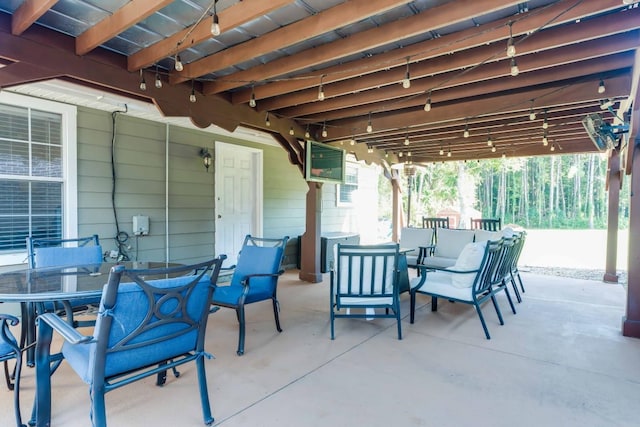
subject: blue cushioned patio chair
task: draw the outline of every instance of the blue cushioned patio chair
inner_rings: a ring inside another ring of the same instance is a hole
[[[211,301],[213,306],[230,308],[235,309],[239,324],[239,338],[237,352],[239,356],[244,354],[245,332],[246,331],[244,305],[271,299],[272,302],[277,332],[282,332],[278,316],[279,306],[276,293],[277,289],[278,277],[285,272],[281,266],[284,255],[284,251],[289,237],[277,238],[261,238],[247,235],[244,241],[237,260],[231,280],[229,285],[216,287]]]
[[[38,340],[36,348],[36,417],[38,426],[50,425],[51,392],[49,363],[56,357],[63,357],[90,388],[92,426],[106,427],[105,393],[152,375],[158,375],[158,384],[164,384],[162,378],[167,370],[189,362],[196,362],[201,404],[205,425],[214,423],[210,408],[205,371],[204,358],[211,358],[204,350],[206,328],[209,312],[209,303],[225,255],[221,255],[217,258],[200,264],[156,269],[130,270],[121,265],[113,267],[103,293],[93,336],[84,336],[54,313],[45,313],[38,317]],[[53,329],[65,339],[60,356],[49,353]],[[154,281],[148,278],[163,277]]]
[[[364,245],[353,245],[337,244],[335,260],[331,270],[330,299],[331,340],[335,339],[334,322],[335,318],[396,318],[398,340],[402,339],[399,297],[399,273],[398,266],[399,248],[398,244]],[[375,310],[367,313],[367,308]]]
[[[16,317],[6,314],[0,314],[0,360],[4,365],[4,370],[7,387],[14,392],[14,408],[17,427],[23,427],[20,410],[20,402],[19,398],[21,369],[22,363],[22,355],[18,344],[15,338],[10,331],[9,326],[16,326],[19,322]],[[12,375],[9,371],[8,362],[15,359],[15,369]],[[10,382],[13,375],[14,382]]]
[[[500,324],[504,326],[504,321],[495,296],[497,292],[504,290],[508,293],[507,287],[492,287],[492,280],[495,276],[502,251],[502,238],[501,240],[472,243],[472,245],[481,245],[480,261],[470,268],[468,267],[463,270],[456,270],[456,266],[443,269],[438,269],[422,266],[418,266],[422,271],[420,276],[411,280],[410,299],[410,323],[414,324],[416,300],[417,293],[431,296],[431,312],[437,311],[438,298],[443,298],[451,302],[458,302],[473,305],[480,319],[486,338],[491,339],[480,305],[490,299],[494,305]]]
[[[27,244],[29,268],[61,267],[94,264],[100,264],[103,260],[103,254],[98,235],[66,239],[55,239],[26,237]],[[90,306],[97,306],[100,301],[96,297],[71,301],[60,301],[66,313],[68,322],[75,326],[93,326],[94,320],[79,322],[73,320],[73,313],[86,310]],[[44,307],[49,311],[57,309],[54,305]]]

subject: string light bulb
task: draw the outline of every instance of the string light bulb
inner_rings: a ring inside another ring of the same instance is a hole
[[[517,76],[519,73],[519,69],[515,58],[512,58],[510,64],[510,72],[511,76]]]
[[[189,97],[189,101],[192,103],[194,103],[196,102],[196,98],[194,86],[194,82],[192,79],[192,84],[191,93]]]
[[[320,84],[318,90],[318,100],[323,101],[325,100],[325,93],[323,87],[323,81],[324,75],[322,75],[320,79]]]
[[[470,134],[468,126],[468,123],[465,123],[465,128],[463,133],[463,137],[466,138],[467,138],[471,135]]]
[[[440,156],[444,155],[444,151],[442,147],[442,144],[440,147],[439,154]]]
[[[253,108],[257,107],[255,106],[257,105],[255,96],[254,85],[252,85],[252,89],[250,98],[249,102],[249,106]]]
[[[449,145],[448,151],[447,153],[447,157],[452,157],[452,154],[450,144]]]
[[[409,57],[407,57],[406,66],[406,70],[404,79],[402,80],[402,84],[403,88],[407,89],[410,88],[411,84],[409,68]]]
[[[404,145],[407,146],[411,143],[410,142],[408,134],[407,134],[404,141]]]
[[[323,123],[322,134],[321,132],[322,137],[327,137],[328,135],[326,127],[326,123],[327,122]]]
[[[369,112],[369,116],[368,123],[366,128],[366,132],[369,133],[371,133],[373,130],[371,119],[371,112]]]
[[[492,146],[491,148],[491,152],[495,153],[497,149],[496,146]]]
[[[544,113],[544,119],[542,124],[542,128],[545,129],[547,129],[549,125],[548,124],[547,115],[547,111],[545,108]]]
[[[214,4],[213,9],[214,7],[213,19],[211,27],[211,33],[213,36],[217,36],[221,34],[221,31],[219,23],[219,18],[217,14],[216,6],[217,4],[217,0],[214,0]]]
[[[369,154],[373,153],[373,149],[372,146],[368,145],[367,147],[367,151]]]
[[[289,134],[293,136],[295,133],[294,128],[292,127],[290,127],[289,132]]]
[[[154,84],[157,89],[163,88],[162,87],[162,81],[159,73],[157,65],[156,67],[155,82]]]
[[[353,146],[357,143],[356,142],[355,138],[352,137],[350,141],[350,145]]]
[[[536,114],[534,110],[533,109],[533,101],[531,101],[531,104],[529,116],[529,120],[532,121],[536,119]]]
[[[490,133],[488,134],[487,145],[492,147],[493,143]]]
[[[309,124],[307,124],[304,137],[308,139],[310,138],[310,135]]]
[[[265,125],[268,127],[272,126],[271,125],[269,114],[268,110],[266,113],[265,120]]]
[[[555,146],[553,143],[550,148],[550,151],[553,151],[551,152],[555,151]]]
[[[543,135],[542,141],[543,145],[543,146],[547,146],[548,144],[548,138],[546,130]]]
[[[424,106],[424,111],[428,112],[431,111],[432,106],[431,103],[431,91],[429,91],[429,94],[426,102]]]
[[[176,55],[175,58],[175,64],[174,66],[176,71],[180,72],[183,71],[184,67],[180,57],[180,55]]]
[[[146,91],[147,87],[146,86],[146,82],[143,74],[143,70],[141,68],[140,72],[140,76],[141,78],[140,82],[139,87],[141,91]]]
[[[509,26],[509,38],[507,44],[507,48],[506,52],[508,57],[513,58],[514,58],[516,54],[516,50],[512,33],[512,26],[513,22],[510,21],[508,24]]]
[[[597,90],[599,94],[601,94],[605,93],[606,89],[604,82],[601,78],[599,82],[598,90]]]

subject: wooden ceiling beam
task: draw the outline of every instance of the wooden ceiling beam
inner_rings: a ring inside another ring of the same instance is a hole
[[[593,26],[583,26],[585,34],[574,39],[574,32],[564,29],[558,34],[557,29],[546,31],[526,40],[518,45],[518,62],[524,55],[537,56],[536,68],[543,68],[555,64],[574,62],[636,48],[640,43],[640,31],[634,30],[640,27],[640,9],[636,9],[635,13],[624,14],[625,19],[614,19],[607,15],[606,22],[593,22]],[[390,85],[396,85],[400,88],[399,82],[405,77],[405,68],[394,68],[356,78],[323,85],[325,100],[318,103],[317,88],[303,90],[259,101],[258,106],[260,110],[272,111],[291,106],[296,106],[296,115],[288,111],[281,114],[292,116],[303,116],[301,104],[315,103],[315,109],[331,109],[330,102],[333,98]],[[495,45],[478,47],[410,65],[410,71],[412,83],[411,88],[397,91],[405,96],[410,93],[440,89],[444,85],[439,82],[433,82],[431,87],[417,89],[414,82],[418,79],[448,72],[456,71],[462,76],[462,83],[468,80],[469,69],[476,67],[483,69],[498,61],[506,59],[503,54],[504,46],[499,46]],[[448,76],[444,79],[448,82],[452,78]],[[521,66],[521,70],[529,69]]]
[[[486,98],[481,98],[473,100],[466,100],[462,103],[453,103],[436,108],[426,113],[422,108],[417,108],[389,113],[377,114],[372,117],[372,121],[374,132],[378,130],[401,129],[425,123],[447,122],[461,117],[460,111],[462,107],[466,117],[471,117],[496,114],[525,108],[533,99],[536,105],[542,104],[550,108],[556,105],[570,104],[590,100],[598,100],[600,96],[594,88],[591,82],[555,86],[542,87],[498,96],[491,96],[490,101]],[[338,140],[367,134],[366,130],[368,118],[364,116],[327,123],[331,130],[329,137],[320,140]],[[607,97],[626,96],[629,92],[631,84],[629,74],[607,80]]]
[[[351,24],[387,11],[410,2],[409,0],[351,0],[320,12],[307,18],[282,27],[262,36],[254,38],[238,45],[226,49],[185,65],[182,72],[172,72],[169,81],[173,84],[189,80],[191,76],[200,76],[227,68],[232,66],[302,42]]]
[[[191,46],[201,43],[213,37],[211,33],[212,17],[208,17],[199,23],[169,36],[162,40],[129,56],[127,66],[128,71],[136,71],[154,64],[166,57],[177,54]],[[222,31],[228,31],[245,23],[269,13],[279,8],[294,2],[294,0],[245,0],[229,7],[218,14]]]
[[[107,17],[86,30],[76,38],[76,55],[84,55],[139,22],[145,19],[154,13],[173,2],[173,0],[131,0]]]
[[[15,11],[12,17],[11,33],[14,35],[20,35],[32,25],[53,6],[57,3],[58,0],[25,0]]]
[[[432,87],[439,87],[431,95],[432,103],[442,102],[500,91],[591,75],[600,73],[604,78],[607,72],[630,67],[633,63],[633,50],[606,56],[583,60],[554,67],[555,62],[544,55],[531,55],[518,59],[520,74],[516,77],[509,76],[509,62],[503,61],[486,65],[463,75],[458,72],[443,74],[436,77],[416,80],[412,85],[416,91],[413,95],[407,94],[407,90],[398,85],[358,93],[328,100],[277,111],[282,116],[300,118],[314,122],[321,120],[333,120],[358,115],[366,114],[370,111],[384,110],[386,105],[395,109],[424,104],[427,96]],[[567,48],[577,58],[580,52],[589,56],[593,51]]]
[[[354,34],[349,37],[324,44],[297,54],[275,60],[259,66],[232,74],[229,79],[215,81],[206,84],[204,90],[206,94],[212,94],[239,87],[251,82],[258,82],[313,66],[317,66],[329,61],[365,52],[370,49],[419,35],[429,31],[455,24],[497,10],[520,3],[519,1],[505,1],[497,4],[494,0],[460,0],[456,7],[446,4],[430,8],[419,14],[384,25]]]
[[[472,28],[415,44],[360,60],[325,68],[317,72],[300,75],[297,79],[278,81],[256,86],[254,90],[256,99],[260,100],[313,87],[318,88],[320,76],[324,75],[323,82],[326,84],[396,67],[405,66],[407,56],[412,63],[418,62],[459,51],[490,44],[507,39],[509,35],[507,24],[515,18],[510,17]],[[539,28],[565,24],[595,14],[621,8],[618,0],[602,0],[598,2],[583,2],[576,5],[574,0],[563,0],[540,10],[531,11],[518,16],[515,35],[521,35],[537,31]],[[249,102],[251,89],[239,91],[233,95],[233,103]],[[500,47],[506,49],[506,44]]]

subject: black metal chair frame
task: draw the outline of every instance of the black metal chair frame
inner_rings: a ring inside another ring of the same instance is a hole
[[[482,260],[478,269],[469,271],[458,271],[450,269],[437,269],[424,266],[418,266],[421,270],[420,282],[410,290],[410,324],[414,323],[415,317],[416,295],[421,294],[427,295],[431,297],[431,312],[437,311],[437,304],[438,298],[443,298],[451,302],[458,302],[473,305],[480,319],[486,338],[490,340],[490,335],[480,306],[486,301],[490,299],[492,302],[499,320],[500,325],[504,325],[504,321],[498,304],[495,296],[498,292],[503,290],[509,295],[507,287],[492,287],[492,280],[499,265],[500,256],[502,252],[502,239],[497,241],[487,241],[485,251]],[[429,271],[440,270],[446,271],[452,274],[464,274],[475,273],[471,292],[472,298],[470,301],[428,291],[420,288],[429,280]]]
[[[244,287],[242,294],[235,304],[225,303],[215,299],[215,290],[211,302],[214,307],[211,312],[215,311],[220,307],[230,308],[235,310],[239,325],[239,338],[238,342],[237,355],[240,356],[244,354],[246,330],[245,303],[246,299],[249,294],[251,285],[251,281],[258,278],[271,277],[276,280],[271,297],[276,327],[276,329],[280,334],[282,330],[279,317],[279,303],[277,299],[277,278],[284,273],[282,267],[285,251],[289,236],[285,236],[282,238],[270,238],[258,237],[247,235],[243,243],[243,248],[247,246],[257,246],[282,247],[282,253],[278,265],[278,272],[268,273],[250,274],[243,277],[241,282]],[[237,266],[235,265],[222,270],[234,270]],[[242,248],[239,255],[242,256]]]
[[[502,227],[501,224],[501,218],[492,219],[478,218],[471,218],[471,229],[480,229],[488,231],[500,231]]]
[[[20,381],[22,362],[22,352],[20,346],[11,332],[8,326],[17,326],[19,322],[18,318],[7,314],[0,313],[0,337],[13,351],[4,355],[0,355],[0,362],[3,362],[6,384],[8,389],[14,393],[14,408],[16,423],[17,427],[26,427],[22,422],[20,407]],[[15,367],[13,373],[8,372],[10,371],[8,364],[10,360],[15,360]],[[13,377],[13,383],[11,380]]]
[[[399,297],[399,271],[398,267],[399,249],[398,244],[366,245],[351,245],[337,244],[335,264],[331,269],[330,292],[330,305],[331,339],[335,339],[334,319],[339,318],[396,318],[398,339],[402,340],[401,319]],[[362,310],[364,308],[384,309],[384,312],[366,313],[358,312],[348,313],[346,309]],[[341,282],[344,277],[340,272],[344,270],[351,271],[355,264],[357,269],[353,274],[349,274],[347,284]],[[370,282],[365,281],[365,269],[368,264],[372,271],[369,276]],[[377,277],[374,273],[378,267],[382,273],[382,277]],[[362,302],[357,302],[358,299],[370,300],[365,306]],[[388,276],[391,272],[391,283],[387,280]],[[358,277],[358,282],[354,283],[353,278]],[[376,280],[382,280],[378,284]]]
[[[440,228],[450,228],[449,223],[449,217],[426,217],[422,216],[422,228],[431,228],[435,229]]]
[[[107,392],[153,375],[157,375],[157,385],[164,385],[165,371],[190,362],[196,362],[199,384],[199,389],[204,421],[206,425],[213,425],[214,419],[211,414],[204,363],[204,358],[211,358],[204,350],[205,333],[209,312],[209,302],[225,256],[221,255],[215,259],[198,264],[156,269],[128,270],[122,265],[113,267],[101,299],[100,313],[101,319],[96,325],[96,334],[100,339],[83,335],[54,313],[46,313],[39,316],[38,340],[36,350],[36,378],[37,384],[36,407],[37,425],[49,425],[51,408],[50,364],[63,357],[63,354],[49,355],[53,329],[72,345],[92,344],[96,345],[94,362],[90,367],[93,373],[90,388],[92,426],[97,427],[106,427],[106,415],[105,396]],[[138,366],[128,367],[126,372],[117,372],[109,376],[105,375],[106,361],[122,352],[130,352],[168,342],[197,331],[197,338],[191,350],[177,354],[171,353],[171,346],[161,360],[150,360]],[[146,314],[138,326],[114,343],[109,344],[112,328],[124,327],[114,313],[118,300],[118,289],[122,282],[135,282],[144,292],[148,306],[139,309]],[[168,277],[184,276],[188,279],[174,287],[155,287],[152,281],[146,282],[145,276],[163,276]],[[206,273],[210,276],[206,298],[191,302],[195,287],[200,284]],[[153,329],[174,324],[175,328],[165,334],[149,334]],[[197,318],[189,315],[188,309],[193,303],[203,306]],[[169,313],[165,307],[172,307]],[[190,275],[194,270],[199,273]]]

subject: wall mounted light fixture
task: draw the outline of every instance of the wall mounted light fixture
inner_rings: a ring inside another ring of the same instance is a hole
[[[212,156],[208,150],[207,148],[201,148],[199,154],[203,161],[203,163],[207,171],[207,173],[209,168],[212,164]]]

